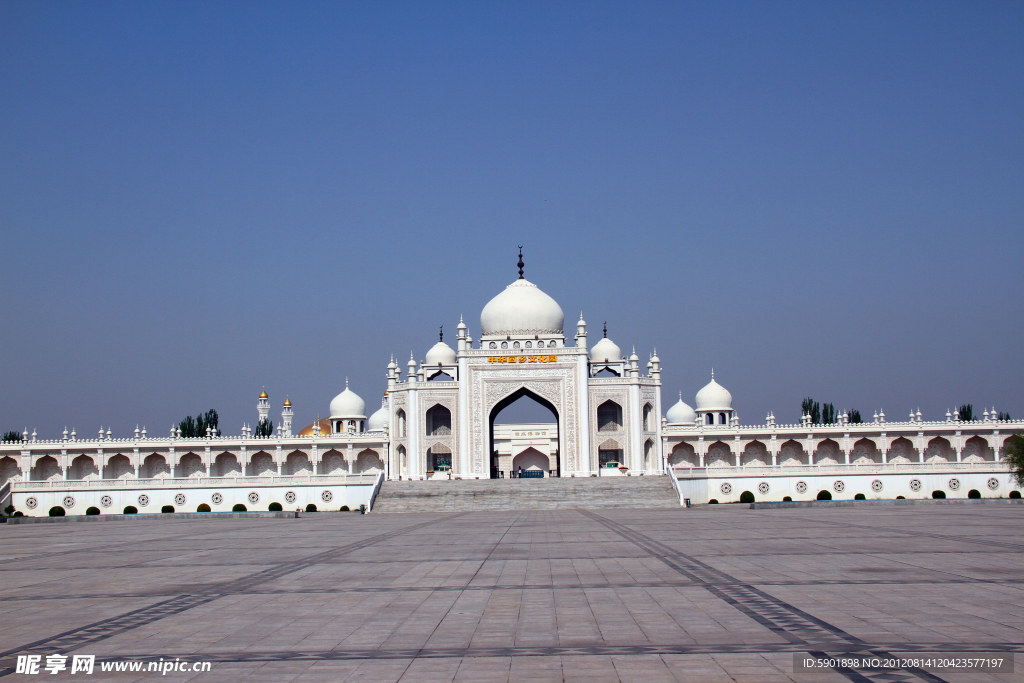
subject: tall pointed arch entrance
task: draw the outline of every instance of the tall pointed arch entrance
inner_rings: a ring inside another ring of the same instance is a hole
[[[498,468],[498,454],[495,438],[495,420],[502,411],[521,399],[530,399],[550,412],[554,419],[554,430],[557,434],[556,447],[552,455],[553,465],[543,469],[543,476],[560,476],[562,450],[561,445],[562,431],[559,427],[560,418],[558,410],[551,401],[525,387],[521,387],[496,403],[491,409],[488,416],[489,435],[488,440],[488,449],[490,465],[490,478],[499,478],[499,470],[503,475],[505,471]],[[532,453],[525,453],[520,464],[530,464],[524,469],[535,470],[540,470],[539,453],[531,449]],[[514,468],[509,468],[510,473]]]

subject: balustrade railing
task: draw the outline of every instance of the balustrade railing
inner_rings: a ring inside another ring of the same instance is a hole
[[[896,463],[799,465],[757,466],[744,465],[738,466],[704,467],[676,466],[670,469],[676,478],[719,476],[774,475],[796,475],[800,474],[815,475],[835,473],[860,474],[879,474],[899,472],[956,471],[1007,471],[1008,465],[1003,462],[985,461],[987,462],[950,462]]]
[[[16,481],[8,482],[12,490],[44,489],[115,488],[214,488],[312,484],[331,485],[373,485],[379,478],[380,474],[355,474],[351,475],[292,475],[268,476],[226,477],[152,478],[92,479],[76,480]]]

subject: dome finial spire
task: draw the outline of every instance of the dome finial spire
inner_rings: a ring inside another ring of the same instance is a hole
[[[714,379],[714,371],[712,367],[711,374],[711,378],[713,382]]]
[[[442,342],[443,342],[443,325],[440,326],[439,337],[439,341]]]
[[[346,375],[346,389],[348,389],[349,385],[349,379]]]
[[[519,259],[517,264],[519,271],[519,279],[524,279],[524,266],[522,250],[522,245],[519,245]]]
[[[607,322],[605,321],[603,325],[603,338],[607,338]]]

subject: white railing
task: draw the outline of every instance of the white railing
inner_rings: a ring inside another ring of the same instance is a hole
[[[774,466],[677,467],[673,470],[678,478],[762,475],[813,475],[839,473],[854,474],[879,474],[899,472],[968,471],[987,471],[1002,472],[1008,469],[1007,463],[987,461],[985,462],[957,462],[895,463],[802,465]]]
[[[667,469],[670,479],[679,499],[680,504],[683,504],[683,495],[676,475],[674,469],[671,465],[667,465]]]
[[[18,481],[10,482],[12,492],[33,489],[130,488],[211,488],[289,485],[372,485],[381,475],[370,474],[358,475],[306,475],[247,477],[232,477],[144,478],[30,481]]]
[[[384,478],[384,472],[378,473],[376,481],[370,495],[368,504],[367,511],[371,511],[373,507],[376,498],[381,488]]]

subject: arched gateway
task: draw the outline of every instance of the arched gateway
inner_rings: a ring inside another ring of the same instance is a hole
[[[664,472],[660,420],[651,418],[661,414],[660,360],[653,355],[643,376],[636,353],[627,358],[607,337],[588,352],[586,324],[580,316],[573,339],[565,339],[563,311],[555,300],[523,277],[521,256],[520,277],[487,303],[480,316],[481,336],[476,344],[463,320],[458,323],[455,350],[440,339],[419,363],[411,356],[404,373],[396,362],[389,363],[386,406],[389,422],[390,454],[406,453],[405,464],[389,463],[389,478],[482,478],[505,476],[513,469],[511,458],[505,463],[496,446],[505,436],[495,436],[494,415],[522,396],[530,396],[553,412],[558,427],[545,433],[557,464],[547,474],[564,477],[617,476]],[[610,403],[619,407],[616,438],[621,452],[617,468],[601,468],[599,442],[597,406]],[[437,442],[443,438],[451,467],[438,465]],[[450,435],[437,435],[437,412],[443,412]]]

